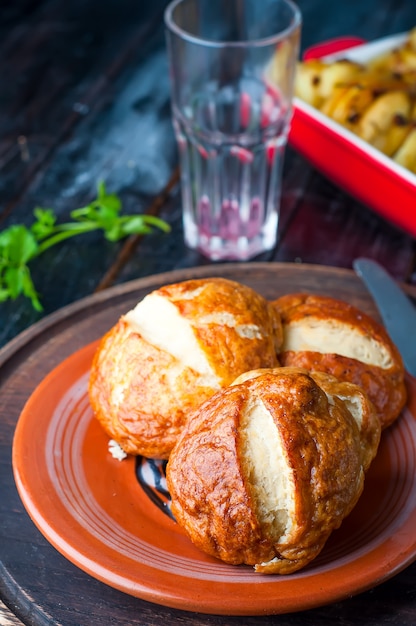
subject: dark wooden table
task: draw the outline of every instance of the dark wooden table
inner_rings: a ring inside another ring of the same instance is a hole
[[[50,250],[33,263],[32,273],[45,310],[36,313],[25,298],[0,304],[0,342],[3,356],[26,337],[35,323],[42,324],[48,315],[83,298],[131,280],[160,273],[209,264],[206,259],[183,245],[177,155],[170,118],[169,87],[163,25],[164,0],[18,0],[0,3],[0,227],[18,223],[30,224],[34,206],[54,207],[60,219],[66,219],[70,211],[92,200],[98,179],[105,180],[109,189],[121,196],[126,211],[158,214],[172,226],[171,234],[155,233],[114,244],[93,233]],[[416,625],[416,563],[376,588],[336,604],[296,614],[244,618],[200,615],[154,605],[117,592],[76,569],[53,549],[31,523],[16,493],[11,472],[11,443],[16,415],[4,415],[0,398],[0,598],[0,623],[32,625],[158,624],[313,624]],[[289,147],[285,164],[279,240],[275,250],[255,260],[265,262],[294,262],[348,268],[357,256],[368,256],[382,263],[398,280],[416,286],[416,240],[379,217],[374,211],[353,199],[312,168],[301,156]],[[347,4],[326,0],[298,0],[304,19],[302,49],[322,40],[343,35],[355,35],[370,40],[409,29],[416,24],[416,3],[411,0],[353,0]],[[33,575],[45,578],[23,589],[19,580],[33,565]],[[9,373],[0,368],[0,385]],[[18,399],[23,401],[31,383]]]

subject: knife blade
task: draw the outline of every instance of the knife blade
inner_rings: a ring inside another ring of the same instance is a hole
[[[373,260],[365,258],[357,258],[353,263],[354,270],[364,283],[374,300],[389,334],[402,356],[405,367],[411,375],[416,377],[416,308],[398,284],[382,266]]]

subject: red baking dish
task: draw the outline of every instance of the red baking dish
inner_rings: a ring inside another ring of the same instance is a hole
[[[294,110],[289,138],[290,144],[310,161],[314,166],[347,192],[378,213],[384,218],[416,238],[416,175],[398,164],[313,107],[295,97]],[[406,34],[400,34],[370,43],[361,43],[357,38],[346,38],[320,44],[307,52],[304,58],[321,57],[330,60],[347,57],[356,61],[365,62],[399,45],[405,40]]]

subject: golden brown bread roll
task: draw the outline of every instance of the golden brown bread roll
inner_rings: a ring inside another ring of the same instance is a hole
[[[281,368],[244,375],[231,386],[217,393],[199,408],[189,420],[170,457],[167,467],[167,481],[172,500],[172,513],[196,546],[205,552],[228,563],[254,565],[257,572],[287,574],[302,568],[318,555],[332,531],[339,526],[355,505],[363,489],[364,469],[368,462],[356,422],[342,400],[325,392],[307,371],[296,368]],[[363,397],[361,390],[357,388],[358,405]],[[352,384],[345,395],[351,395]]]
[[[345,302],[325,296],[300,293],[285,295],[273,302],[282,319],[284,337],[279,359],[282,365],[302,367],[311,371],[321,371],[332,375],[339,380],[352,382],[362,387],[374,405],[383,429],[396,420],[406,402],[406,390],[404,378],[404,368],[401,356],[382,325],[363,312]]]
[[[146,296],[134,309],[123,316],[103,338],[95,355],[90,376],[89,390],[90,400],[96,416],[109,436],[120,444],[126,452],[150,457],[167,458],[190,413],[215,392],[229,384],[243,371],[260,367],[273,367],[278,364],[276,355],[282,336],[279,316],[276,311],[263,297],[244,285],[220,278],[210,278],[183,282],[163,287]]]

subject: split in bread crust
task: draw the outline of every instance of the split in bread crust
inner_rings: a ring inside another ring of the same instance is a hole
[[[190,413],[218,390],[228,385],[241,373],[248,369],[276,366],[282,335],[280,319],[275,308],[261,296],[247,286],[222,278],[209,278],[183,282],[163,287],[146,296],[134,309],[123,316],[103,338],[93,360],[89,386],[90,401],[96,416],[111,439],[116,440],[127,453],[167,459]]]
[[[347,303],[327,296],[300,293],[286,295],[272,302],[281,317],[283,329],[283,342],[279,357],[280,363],[285,366],[297,366],[312,371],[321,371],[332,375],[339,380],[351,382],[361,386],[375,406],[382,428],[386,428],[396,420],[404,406],[407,398],[404,376],[404,368],[401,356],[383,326],[358,309]]]
[[[332,390],[331,394],[324,390],[334,382],[326,379],[322,384],[305,370],[283,367],[270,370],[245,374],[231,386],[217,393],[192,415],[172,453],[167,466],[167,481],[172,500],[172,510],[177,520],[198,548],[228,563],[254,565],[257,572],[287,574],[302,568],[317,556],[332,531],[339,526],[355,505],[363,489],[365,469],[369,466],[369,449],[362,443],[360,429],[343,400]],[[353,394],[353,384],[343,389],[341,383],[337,383],[349,400],[363,406],[363,412],[371,412],[374,408],[358,388]],[[379,422],[369,419],[376,429],[370,455],[375,454],[379,438]]]

